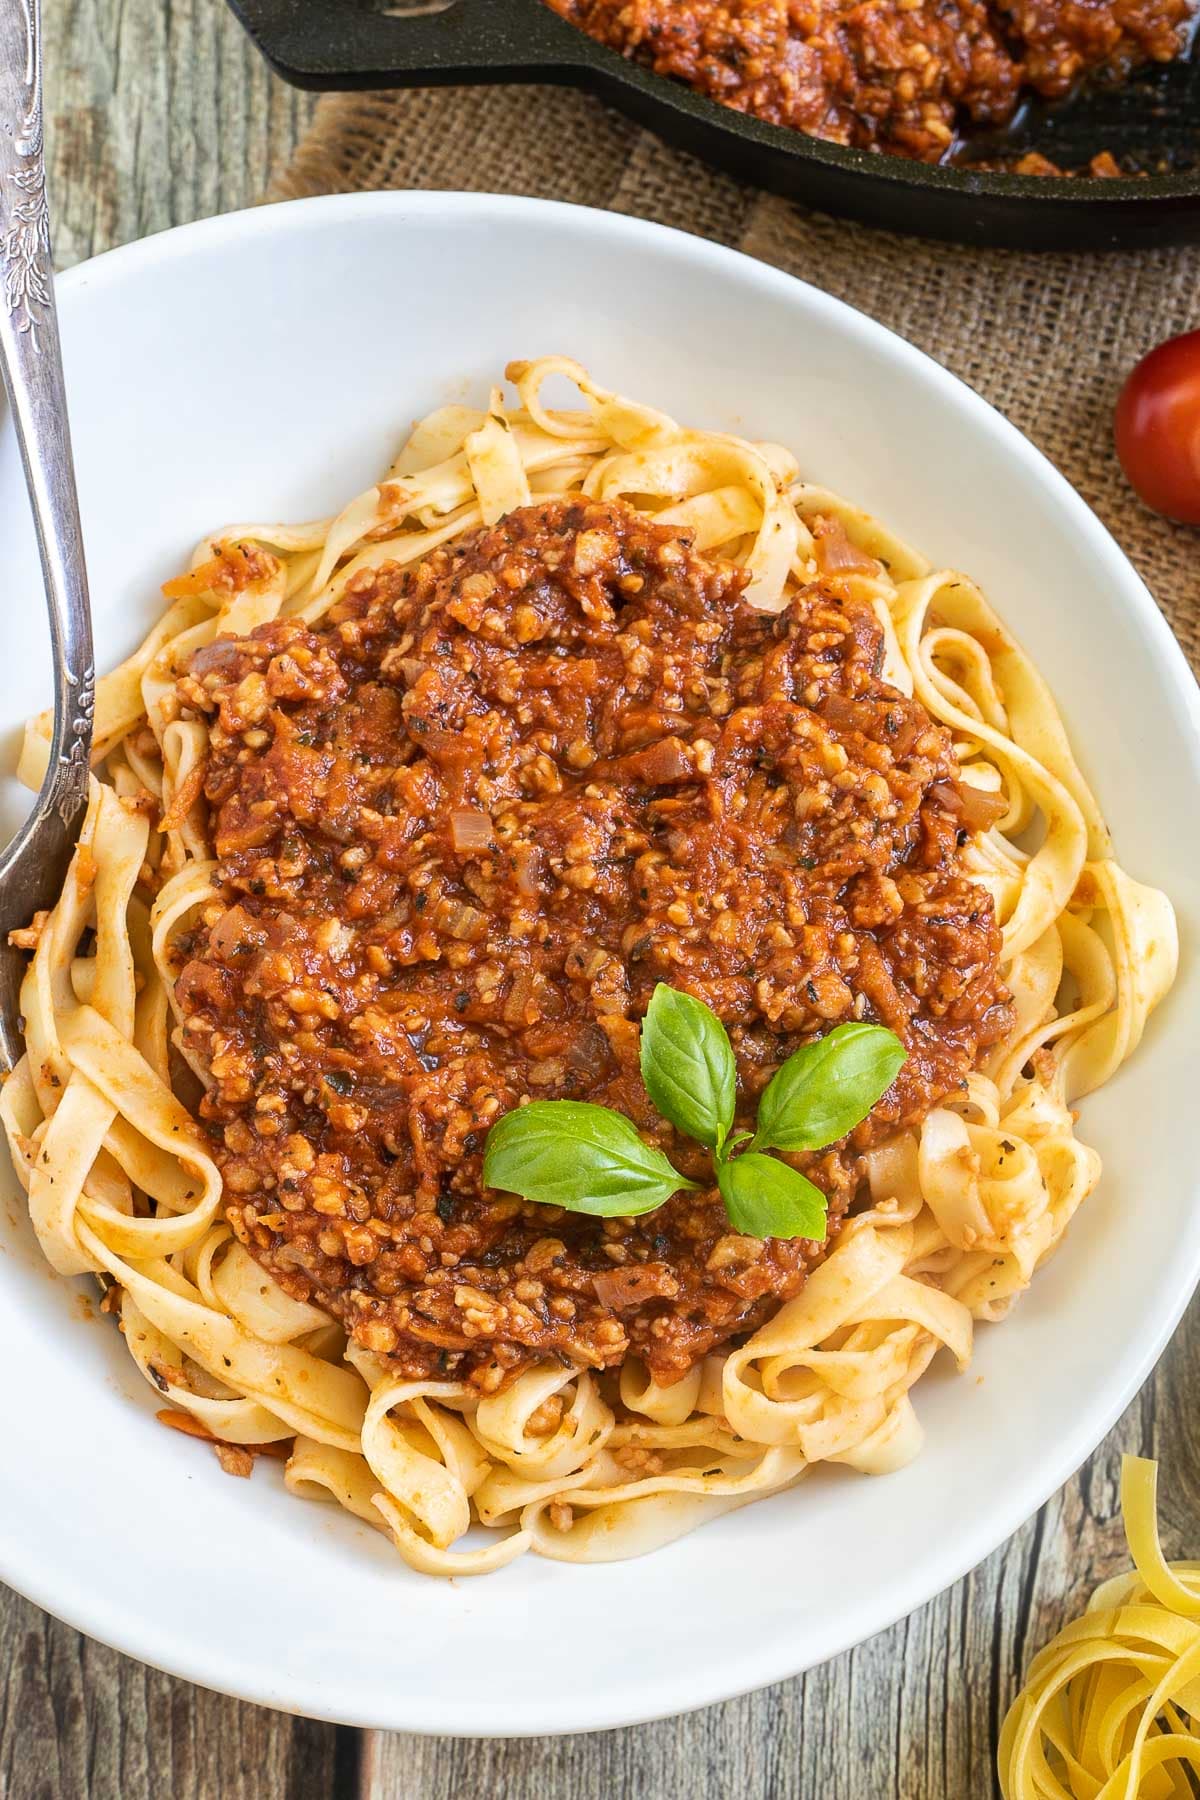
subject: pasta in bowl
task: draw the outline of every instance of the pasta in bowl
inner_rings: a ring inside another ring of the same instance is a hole
[[[1042,677],[966,574],[937,569],[851,502],[806,480],[787,447],[687,427],[558,356],[511,364],[485,409],[445,405],[418,424],[383,477],[335,516],[301,526],[238,523],[205,536],[142,647],[98,685],[92,802],[61,901],[20,936],[32,957],[22,996],[28,1054],[0,1096],[0,1112],[42,1250],[61,1274],[96,1273],[165,1424],[212,1443],[232,1474],[281,1449],[293,1493],[332,1500],[386,1533],[412,1569],[436,1575],[489,1573],[528,1551],[569,1563],[639,1556],[828,1462],[879,1475],[911,1461],[922,1439],[910,1392],[940,1349],[967,1368],[976,1324],[1000,1320],[1056,1246],[1101,1173],[1073,1110],[1132,1054],[1177,968],[1171,903],[1122,869]],[[606,1113],[667,1164],[659,1202],[621,1212],[580,1175],[575,1199],[486,1180],[488,1138],[508,1116],[558,1106]],[[892,1034],[901,1058],[846,1129],[764,1137],[763,1108],[796,1058],[862,1026]],[[729,1114],[710,1139],[660,1102],[647,1066],[648,1009],[661,985],[698,1005],[729,1046]],[[764,1188],[811,1188],[823,1216],[752,1228]],[[28,728],[20,773],[36,787],[50,739],[45,715]],[[565,377],[578,403],[552,407],[544,389]]]

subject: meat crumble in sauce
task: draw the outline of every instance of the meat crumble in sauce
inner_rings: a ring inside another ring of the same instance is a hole
[[[409,570],[361,571],[319,625],[288,618],[199,650],[179,687],[186,706],[210,717],[206,788],[221,896],[181,943],[177,988],[188,1049],[212,1075],[201,1109],[223,1169],[228,1216],[238,1236],[287,1289],[337,1314],[353,1337],[407,1375],[469,1378],[487,1392],[546,1355],[604,1368],[635,1352],[663,1384],[798,1292],[826,1245],[736,1236],[711,1185],[635,1220],[592,1220],[481,1188],[482,1147],[491,1122],[524,1099],[586,1098],[624,1112],[690,1176],[712,1182],[706,1155],[653,1114],[638,1075],[639,1022],[658,980],[697,994],[725,1021],[737,1053],[740,1124],[782,1059],[841,1020],[872,1019],[895,1029],[910,1051],[898,1081],[849,1143],[793,1160],[830,1195],[831,1238],[861,1182],[861,1152],[960,1087],[979,1054],[1011,1028],[991,899],[958,866],[969,808],[947,733],[880,677],[884,639],[872,609],[850,597],[840,555],[776,617],[750,608],[739,568],[694,554],[686,538],[626,508],[571,500],[527,506]]]
[[[599,41],[733,109],[831,141],[936,162],[948,156],[962,128],[1007,124],[1028,92],[1059,100],[1090,70],[1118,77],[1140,62],[1168,62],[1183,54],[1195,0],[546,0],[557,12]]]

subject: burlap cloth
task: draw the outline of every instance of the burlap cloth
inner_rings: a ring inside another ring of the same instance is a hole
[[[589,97],[568,90],[512,88],[324,96],[289,168],[274,182],[270,199],[373,188],[488,190],[572,201],[656,220],[733,246],[805,279],[853,304],[924,349],[998,407],[1050,457],[1104,521],[1147,581],[1195,668],[1200,673],[1200,530],[1172,526],[1143,509],[1123,480],[1112,449],[1111,414],[1122,377],[1139,356],[1163,338],[1200,325],[1200,248],[1099,255],[1040,255],[958,248],[891,236],[815,215],[723,176],[665,145]]]

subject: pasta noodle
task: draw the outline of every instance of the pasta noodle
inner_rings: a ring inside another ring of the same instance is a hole
[[[1175,925],[1168,900],[1122,871],[1040,675],[965,575],[938,570],[849,503],[804,481],[786,449],[683,428],[651,408],[605,390],[565,357],[510,365],[519,403],[444,407],[418,424],[382,480],[334,517],[299,526],[240,524],[203,539],[186,574],[166,586],[169,609],[140,648],[98,685],[91,802],[60,902],[29,934],[37,942],[21,994],[28,1052],[0,1095],[0,1113],[40,1244],[56,1270],[102,1277],[138,1368],[197,1433],[237,1447],[291,1443],[284,1479],[295,1494],[331,1501],[385,1531],[411,1568],[433,1574],[487,1573],[527,1551],[580,1563],[641,1554],[722,1513],[793,1484],[818,1460],[881,1474],[911,1459],[922,1438],[909,1393],[940,1349],[966,1368],[976,1321],[1000,1319],[1055,1247],[1100,1175],[1098,1157],[1075,1136],[1073,1106],[1132,1053],[1176,969]],[[965,786],[1003,797],[1004,818],[969,843],[966,869],[995,901],[1016,1025],[965,1086],[912,1129],[868,1153],[868,1189],[804,1288],[749,1338],[663,1388],[632,1360],[613,1376],[547,1362],[490,1396],[463,1382],[402,1380],[319,1311],[279,1290],[235,1239],[221,1212],[221,1175],[187,1101],[207,1071],[179,1055],[172,947],[217,893],[201,802],[207,726],[182,713],[175,682],[196,649],[283,615],[318,621],[362,568],[416,564],[433,549],[536,498],[574,493],[626,503],[691,533],[695,545],[746,565],[752,603],[776,611],[815,572],[813,522],[834,518],[863,557],[849,581],[884,627],[886,676],[952,733]],[[19,770],[36,787],[48,754],[49,716],[29,724]],[[568,377],[583,399],[578,410],[551,409],[542,394],[550,377]]]
[[[1125,1533],[1136,1568],[1097,1587],[1082,1618],[1065,1627],[1031,1662],[1025,1685],[1004,1720],[999,1745],[999,1773],[1004,1800],[1189,1800],[1196,1790],[1188,1775],[1200,1770],[1200,1563],[1166,1564],[1156,1523],[1157,1463],[1127,1454],[1122,1464],[1121,1499]]]

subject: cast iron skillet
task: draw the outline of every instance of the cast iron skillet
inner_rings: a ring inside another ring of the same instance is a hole
[[[1138,72],[1122,85],[1098,85],[1056,107],[1033,104],[1003,138],[973,141],[972,157],[1037,149],[1061,166],[1081,166],[1096,152],[1110,149],[1122,167],[1151,172],[1119,179],[1024,177],[925,164],[836,146],[740,114],[620,57],[557,16],[537,0],[250,0],[229,1],[267,61],[290,82],[313,88],[385,88],[466,83],[553,82],[591,89],[669,141],[736,175],[825,211],[894,230],[981,245],[1034,249],[1127,248],[1200,240],[1200,56]]]

